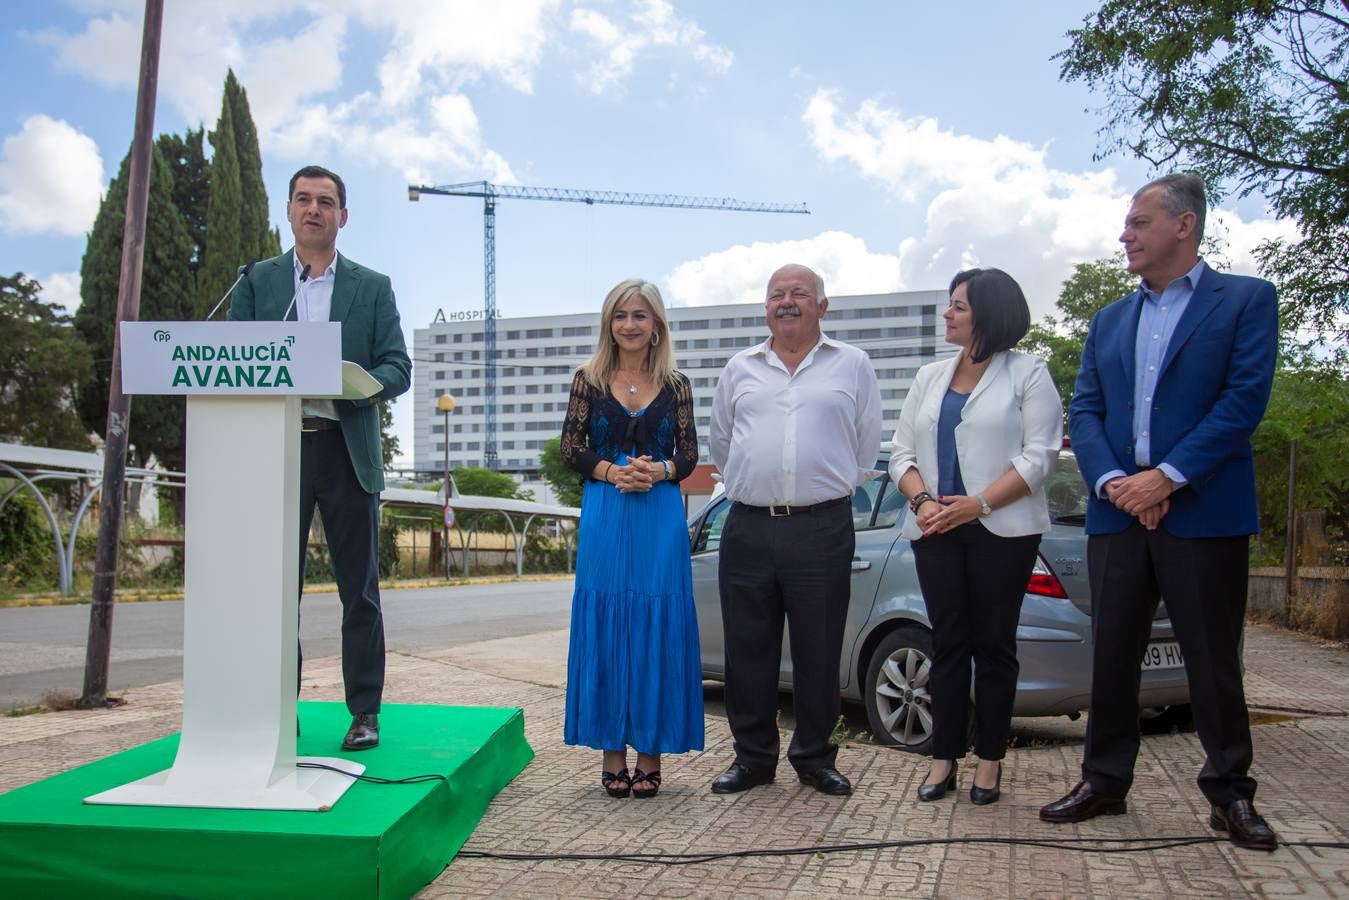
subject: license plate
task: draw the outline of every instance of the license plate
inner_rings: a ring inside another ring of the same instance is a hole
[[[1146,649],[1142,661],[1142,670],[1156,670],[1171,669],[1183,667],[1184,661],[1179,644],[1175,642],[1151,643]]]

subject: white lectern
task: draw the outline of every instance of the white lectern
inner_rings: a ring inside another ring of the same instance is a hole
[[[340,323],[258,322],[127,322],[121,328],[124,391],[129,394],[187,394],[183,722],[176,760],[170,769],[84,799],[92,804],[326,811],[355,780],[338,772],[297,767],[297,762],[318,763],[358,776],[365,767],[342,758],[296,757],[296,687],[297,683],[300,397],[362,399],[378,391],[378,383],[361,368],[341,360]]]

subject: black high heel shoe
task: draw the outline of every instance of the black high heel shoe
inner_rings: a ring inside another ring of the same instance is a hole
[[[627,798],[631,792],[631,785],[632,779],[628,770],[625,768],[616,773],[602,771],[601,776],[602,785],[609,796],[615,798]],[[621,787],[614,786],[621,783]]]
[[[641,768],[635,768],[633,774],[632,783],[633,787],[632,794],[633,799],[644,799],[656,796],[661,784],[661,774],[659,770],[649,773],[644,772]],[[649,785],[649,788],[641,790],[635,788],[639,785]]]
[[[972,782],[969,794],[971,802],[976,805],[986,805],[996,802],[1000,797],[1000,786],[1002,770],[1001,762],[999,761],[995,785],[991,788],[982,788]]]
[[[921,784],[917,791],[918,797],[921,801],[935,801],[941,799],[949,792],[955,791],[957,787],[957,769],[954,760],[948,762],[950,767],[947,779],[943,782],[934,784]]]

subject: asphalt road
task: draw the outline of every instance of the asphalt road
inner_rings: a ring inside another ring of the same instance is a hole
[[[413,652],[558,629],[568,626],[573,581],[561,580],[390,590],[382,592],[388,649]],[[81,693],[89,615],[88,605],[0,609],[0,712],[40,703],[49,692]],[[109,681],[111,692],[182,678],[182,601],[157,601],[120,604],[115,608]],[[340,605],[336,593],[308,594],[302,602],[301,637],[305,657],[314,658],[339,654]]]

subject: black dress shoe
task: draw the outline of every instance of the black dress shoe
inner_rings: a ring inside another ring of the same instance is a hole
[[[773,783],[775,779],[775,771],[768,768],[755,768],[739,763],[733,763],[723,774],[714,779],[711,788],[713,793],[722,794],[737,793],[754,787]]]
[[[947,792],[954,792],[957,787],[957,768],[953,759],[947,762],[949,766],[948,775],[945,781],[933,784],[925,783],[919,786],[917,793],[919,800],[927,802],[939,800],[946,796]]]
[[[1240,799],[1225,805],[1212,805],[1210,824],[1214,829],[1227,832],[1233,844],[1248,849],[1271,851],[1277,849],[1278,843],[1276,835],[1264,819],[1256,812],[1252,802],[1245,799]]]
[[[358,713],[353,716],[351,725],[342,742],[342,749],[354,751],[369,749],[375,747],[379,744],[379,733],[378,716],[374,713]]]
[[[991,788],[984,788],[979,786],[972,781],[969,796],[972,803],[976,805],[986,805],[996,802],[1000,797],[1000,786],[1002,770],[1001,762],[999,761],[995,785]]]
[[[807,771],[798,771],[799,782],[813,788],[822,793],[832,796],[849,796],[852,792],[852,787],[848,779],[832,767],[825,766]]]
[[[1089,783],[1082,781],[1069,794],[1057,801],[1041,808],[1040,813],[1041,820],[1052,823],[1072,823],[1081,822],[1102,815],[1120,815],[1128,811],[1125,799],[1121,797],[1109,797],[1096,792]]]

